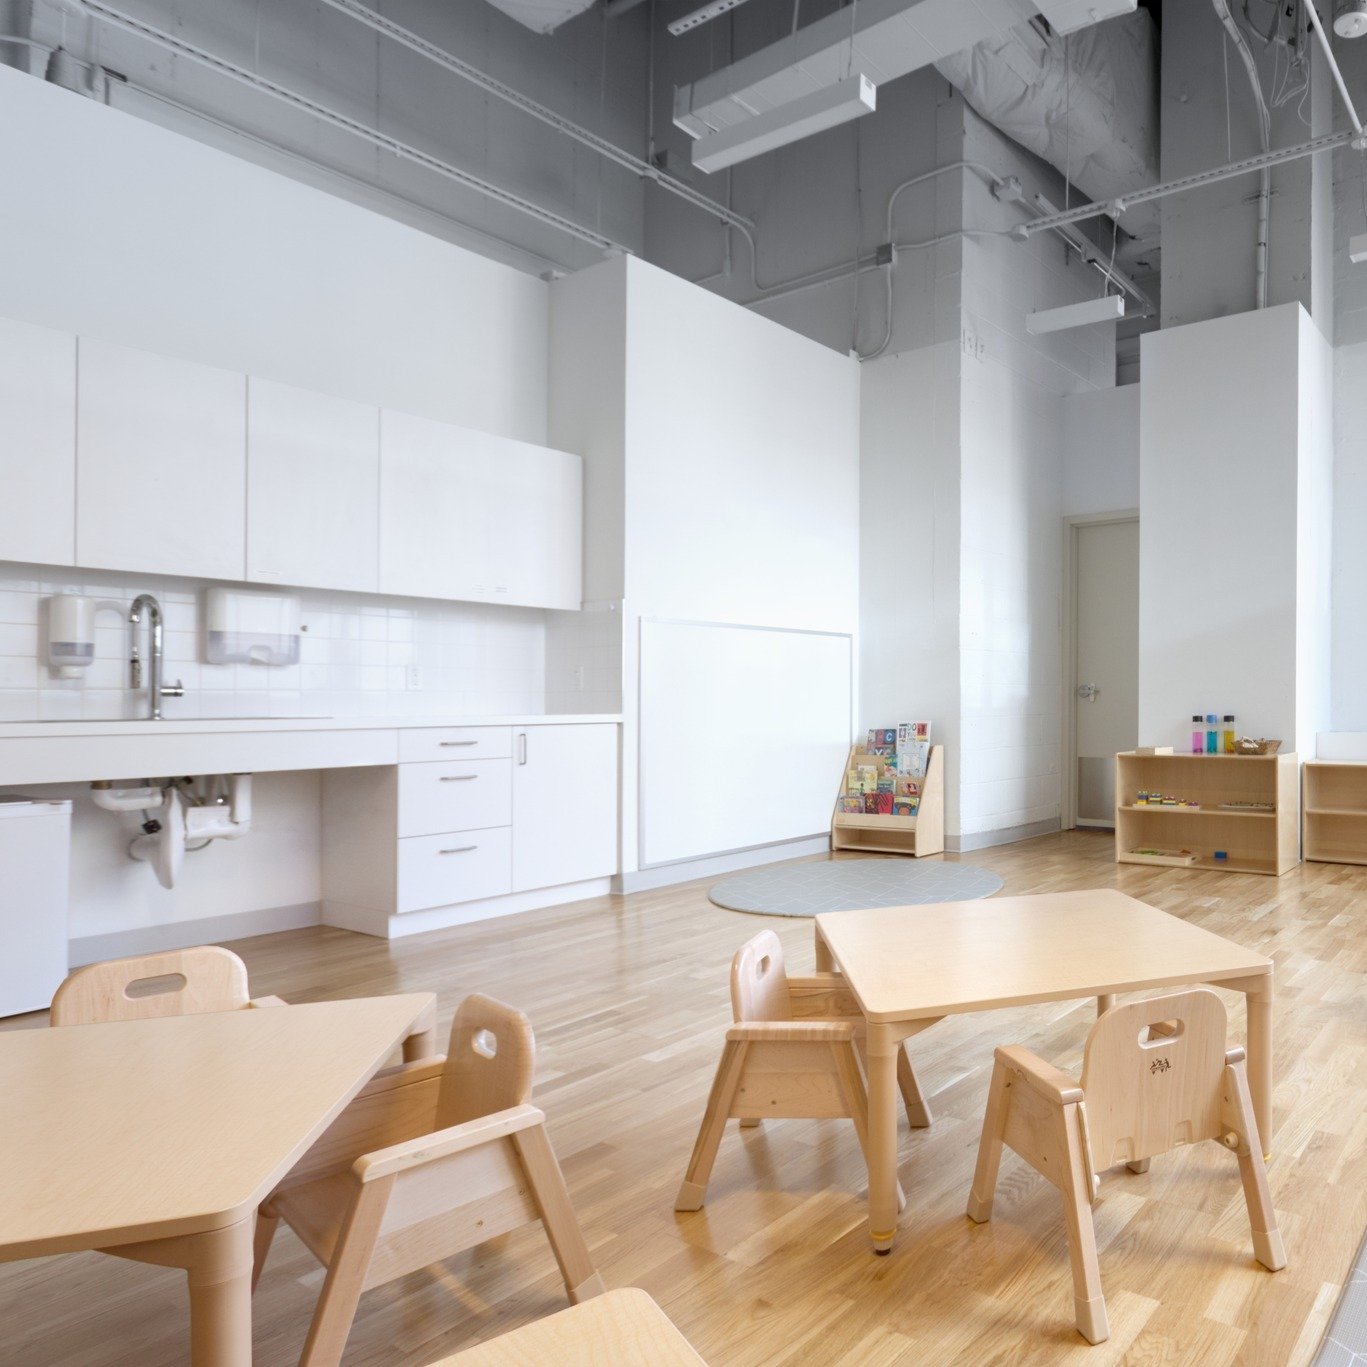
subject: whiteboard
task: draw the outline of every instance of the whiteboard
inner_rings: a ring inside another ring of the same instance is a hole
[[[826,833],[852,735],[853,641],[848,635],[642,618],[639,628],[639,857],[641,868]]]

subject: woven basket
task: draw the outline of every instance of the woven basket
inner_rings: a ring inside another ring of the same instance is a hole
[[[1282,743],[1280,739],[1252,739],[1246,737],[1235,741],[1235,753],[1239,755],[1252,756],[1262,756],[1275,755],[1279,750]]]

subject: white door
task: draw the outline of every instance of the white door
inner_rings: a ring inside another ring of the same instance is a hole
[[[1113,826],[1114,822],[1114,755],[1137,745],[1138,599],[1139,540],[1137,519],[1074,525],[1074,655],[1073,694],[1076,814],[1077,825]]]
[[[488,544],[496,529],[491,526],[489,482],[495,462],[487,457],[480,434],[448,424],[386,409],[381,416],[380,497],[380,584],[381,592],[449,599],[482,600],[493,597],[487,585]]]
[[[271,381],[252,378],[248,380],[247,579],[261,582],[375,592],[378,588],[379,408]]]
[[[76,539],[77,561],[83,566],[241,581],[245,570],[245,377],[237,373],[80,338],[77,416],[78,451]]]
[[[513,892],[548,887],[611,875],[617,871],[617,815],[618,811],[617,728],[613,723],[533,725],[515,730],[513,765]]]
[[[75,335],[0,318],[0,560],[70,565],[75,563],[74,523],[75,483],[76,340]]]

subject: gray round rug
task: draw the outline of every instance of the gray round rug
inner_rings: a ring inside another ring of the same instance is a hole
[[[708,899],[722,908],[748,913],[802,917],[835,911],[979,899],[992,895],[1004,886],[1001,878],[985,869],[963,864],[882,859],[865,859],[791,865],[751,871],[711,886]]]

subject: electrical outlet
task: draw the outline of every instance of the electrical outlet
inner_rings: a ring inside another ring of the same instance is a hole
[[[405,686],[407,690],[419,690],[423,687],[421,666],[410,665],[405,668]]]

